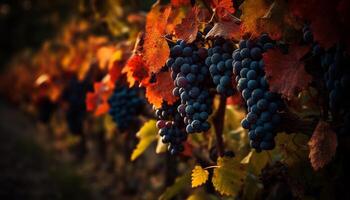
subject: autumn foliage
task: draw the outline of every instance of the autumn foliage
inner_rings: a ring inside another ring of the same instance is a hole
[[[267,91],[274,92],[279,99],[283,109],[276,111],[282,116],[277,128],[276,147],[270,151],[261,152],[250,149],[248,130],[242,129],[241,122],[250,106],[246,105],[242,93],[237,90],[229,97],[221,95],[215,90],[212,78],[205,80],[203,84],[213,98],[212,115],[206,116],[213,128],[200,134],[192,134],[184,144],[186,150],[178,156],[177,161],[185,164],[177,168],[176,162],[166,154],[166,166],[175,165],[177,178],[168,175],[168,186],[161,185],[164,192],[159,199],[171,199],[186,189],[189,200],[201,196],[233,196],[240,199],[258,199],[262,196],[266,197],[282,186],[288,189],[287,193],[296,199],[309,198],[308,194],[322,189],[318,186],[313,186],[312,191],[306,191],[314,182],[309,181],[320,174],[326,178],[321,169],[326,169],[329,173],[344,161],[342,157],[348,153],[346,136],[338,134],[346,120],[341,117],[347,116],[346,111],[332,110],[330,105],[331,91],[326,74],[329,70],[322,66],[324,60],[321,55],[343,49],[342,55],[347,57],[350,44],[350,3],[346,0],[335,0],[331,2],[324,0],[246,0],[242,1],[222,0],[205,0],[201,1],[181,0],[171,0],[167,5],[158,0],[146,13],[129,10],[117,17],[116,10],[105,11],[98,1],[92,3],[95,20],[75,19],[63,26],[62,30],[54,39],[43,44],[39,50],[29,56],[21,55],[9,65],[15,67],[7,74],[1,76],[1,93],[11,93],[9,88],[16,91],[11,97],[12,102],[30,102],[37,107],[43,99],[48,99],[66,113],[70,105],[66,95],[71,79],[86,90],[81,118],[87,121],[100,129],[110,133],[100,138],[107,138],[118,132],[118,128],[111,126],[107,115],[112,105],[109,100],[115,89],[120,86],[139,88],[139,95],[147,104],[144,115],[139,117],[141,124],[137,126],[131,123],[126,135],[114,137],[128,144],[124,146],[128,149],[123,157],[136,163],[145,154],[148,158],[154,154],[146,153],[152,146],[156,147],[155,153],[165,153],[167,148],[159,135],[153,109],[160,108],[165,104],[169,106],[181,101],[173,92],[175,85],[170,67],[166,65],[168,58],[172,55],[171,48],[180,40],[207,50],[211,47],[217,38],[225,39],[233,43],[234,48],[238,48],[242,39],[256,42],[263,33],[272,38],[273,47],[264,50],[261,56],[260,69],[268,81]],[[303,28],[306,24],[313,31],[312,42],[304,41]],[[346,85],[348,80],[344,78],[333,85],[337,88]],[[281,164],[291,170],[285,173],[275,169]],[[299,181],[301,174],[308,174],[309,180]],[[97,34],[95,27],[101,26],[104,34]],[[233,79],[229,86],[236,86],[239,79]],[[106,1],[106,5],[115,5],[119,3]],[[287,177],[274,178],[276,174],[282,174]],[[93,25],[89,23],[94,20],[100,22]],[[176,124],[168,121],[166,127]],[[319,47],[319,52],[315,54],[315,46]],[[99,7],[103,10],[104,14],[98,13]],[[274,177],[265,178],[270,172]],[[152,179],[155,185],[159,179]],[[201,188],[192,193],[193,188]],[[197,41],[200,35],[202,43]],[[180,199],[187,198],[183,194]],[[102,28],[110,27],[107,31]],[[298,190],[303,187],[305,191]]]

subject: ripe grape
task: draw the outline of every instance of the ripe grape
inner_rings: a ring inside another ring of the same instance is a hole
[[[233,73],[236,77],[237,84],[237,88],[241,93],[243,98],[246,102],[248,109],[248,113],[241,123],[242,127],[249,130],[249,139],[252,147],[258,150],[269,150],[274,148],[275,144],[274,139],[275,133],[274,131],[280,120],[279,114],[276,112],[280,109],[278,102],[279,100],[277,95],[275,95],[268,90],[268,83],[267,83],[264,71],[264,63],[262,59],[262,53],[274,46],[274,42],[269,38],[267,34],[262,34],[257,41],[249,40],[241,40],[239,44],[239,48],[232,53],[233,63],[232,61]]]
[[[211,76],[216,87],[216,91],[220,94],[227,96],[231,96],[234,92],[232,84],[232,60],[231,55],[234,49],[233,43],[231,41],[220,38],[216,38],[213,42],[213,46],[208,49],[208,57],[205,63],[209,69]]]
[[[138,116],[140,115],[145,104],[145,100],[139,96],[139,89],[135,88],[129,88],[125,86],[121,86],[116,88],[108,101],[110,108],[109,113],[112,117],[112,118],[116,123],[119,130],[123,131],[127,130],[129,126],[138,122]]]

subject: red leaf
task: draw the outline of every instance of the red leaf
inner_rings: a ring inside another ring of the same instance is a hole
[[[165,101],[170,105],[172,105],[177,99],[174,95],[173,97],[172,91],[174,88],[173,82],[170,75],[170,72],[161,72],[156,75],[156,81],[157,82],[146,85],[146,97],[151,104],[158,108],[162,105],[163,101]]]
[[[157,5],[147,14],[146,25],[145,38],[143,47],[144,59],[148,67],[150,73],[157,73],[162,67],[165,63],[168,58],[170,51],[168,44],[164,37],[168,18],[171,12],[171,7],[167,7],[163,9],[158,5]]]
[[[333,131],[328,123],[320,120],[311,138],[308,143],[310,151],[309,156],[311,163],[312,167],[316,170],[317,170],[324,167],[327,163],[329,163],[336,152],[337,142],[337,137],[335,132]]]
[[[123,68],[116,63],[118,62],[114,62],[110,69],[109,70],[108,75],[109,73],[110,79],[110,81],[113,83],[115,83],[119,78],[122,73]]]
[[[175,7],[185,6],[190,5],[191,1],[190,3],[190,0],[171,0],[171,5]]]
[[[233,6],[233,1],[231,0],[212,0],[211,3],[211,5],[220,19],[225,18],[230,14],[232,14],[236,11],[235,10]]]
[[[148,78],[148,72],[145,64],[143,59],[141,55],[136,54],[129,58],[129,59],[126,65],[123,70],[123,73],[126,73],[128,82],[130,87],[134,86],[135,82],[137,81],[141,83],[142,82],[146,79]]]
[[[94,116],[99,116],[108,112],[109,108],[108,99],[113,89],[113,88],[108,79],[104,79],[103,82],[98,82],[94,83],[94,92],[88,92],[86,98],[86,105],[87,111],[94,112]]]
[[[187,14],[185,18],[182,20],[181,24],[176,25],[175,28],[175,35],[179,38],[184,40],[189,43],[193,42],[196,39],[198,30],[198,20],[197,18],[199,11],[198,7],[193,7]]]
[[[215,23],[214,27],[207,33],[206,38],[222,37],[226,39],[228,39],[239,40],[240,36],[240,27],[232,18],[228,18],[230,19],[223,20],[217,23]]]
[[[336,0],[331,3],[327,0],[310,0],[306,1],[300,0],[290,0],[288,2],[293,13],[295,15],[311,23],[311,27],[315,40],[320,43],[323,47],[328,48],[332,46],[341,39],[347,39],[350,32],[349,20],[345,13],[349,13],[349,1],[345,0]]]
[[[303,47],[292,45],[289,49],[289,54],[283,54],[279,49],[275,49],[271,50],[264,54],[263,58],[265,63],[265,70],[268,81],[270,86],[270,90],[281,94],[285,97],[289,99],[295,96],[295,92],[296,93],[307,87],[312,77],[305,71],[304,67],[304,63],[300,60],[309,50],[308,46]]]
[[[242,99],[240,95],[239,94],[239,93],[236,94],[227,98],[226,103],[228,105],[241,105],[242,103]]]
[[[190,141],[187,141],[183,143],[184,149],[183,153],[182,151],[181,154],[182,156],[187,157],[192,157],[193,155],[193,146],[188,142]]]

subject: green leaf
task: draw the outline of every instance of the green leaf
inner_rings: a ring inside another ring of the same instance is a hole
[[[168,200],[172,199],[175,195],[181,192],[181,190],[182,190],[191,184],[191,174],[192,173],[188,172],[186,173],[180,177],[179,177],[176,179],[174,184],[166,189],[164,193],[159,197],[159,200]]]
[[[212,177],[212,182],[216,190],[222,195],[234,196],[237,195],[243,184],[243,182],[246,176],[246,170],[245,168],[240,162],[237,158],[221,157],[219,157],[217,163],[218,167],[214,169],[213,178]]]
[[[157,133],[156,122],[155,120],[148,120],[150,121],[146,122],[136,134],[136,135],[139,139],[139,142],[133,152],[131,156],[131,161],[133,161],[143,153],[149,146],[152,142],[156,141],[157,137]]]

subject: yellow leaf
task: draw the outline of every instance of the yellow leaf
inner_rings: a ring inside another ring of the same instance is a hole
[[[156,141],[157,137],[157,133],[156,122],[155,120],[149,120],[149,121],[145,123],[137,133],[136,136],[140,139],[139,142],[133,152],[131,156],[131,161],[133,161],[143,153],[152,142]]]
[[[270,161],[269,155],[268,152],[265,151],[258,153],[254,150],[253,150],[249,153],[250,157],[247,164],[249,165],[247,167],[249,172],[257,176],[261,173],[261,171]],[[246,159],[248,157],[247,155]]]
[[[192,180],[192,188],[195,187],[199,186],[203,184],[207,181],[209,173],[208,171],[204,169],[200,166],[196,165],[194,169],[192,171],[192,176],[191,174]]]
[[[156,153],[158,154],[163,153],[167,151],[167,145],[162,142],[162,138],[160,137],[158,137],[158,140],[156,148]]]
[[[217,163],[219,167],[214,169],[213,178],[212,177],[212,182],[215,188],[221,195],[225,195],[232,196],[236,195],[239,191],[240,190],[247,173],[245,168],[244,166],[240,164],[240,162],[237,158],[223,157],[219,157]]]
[[[219,199],[215,196],[211,194],[207,193],[203,190],[196,190],[194,193],[189,196],[188,196],[186,200],[217,200]]]
[[[122,50],[118,50],[114,52],[111,57],[112,62],[116,61],[120,61],[122,58]]]
[[[241,164],[246,164],[250,163],[250,160],[253,154],[253,151],[250,151],[248,155],[244,158],[241,160]]]
[[[105,115],[104,119],[103,120],[104,127],[106,134],[106,139],[110,140],[111,139],[113,138],[115,132],[116,126],[116,125],[111,116],[109,115]]]

